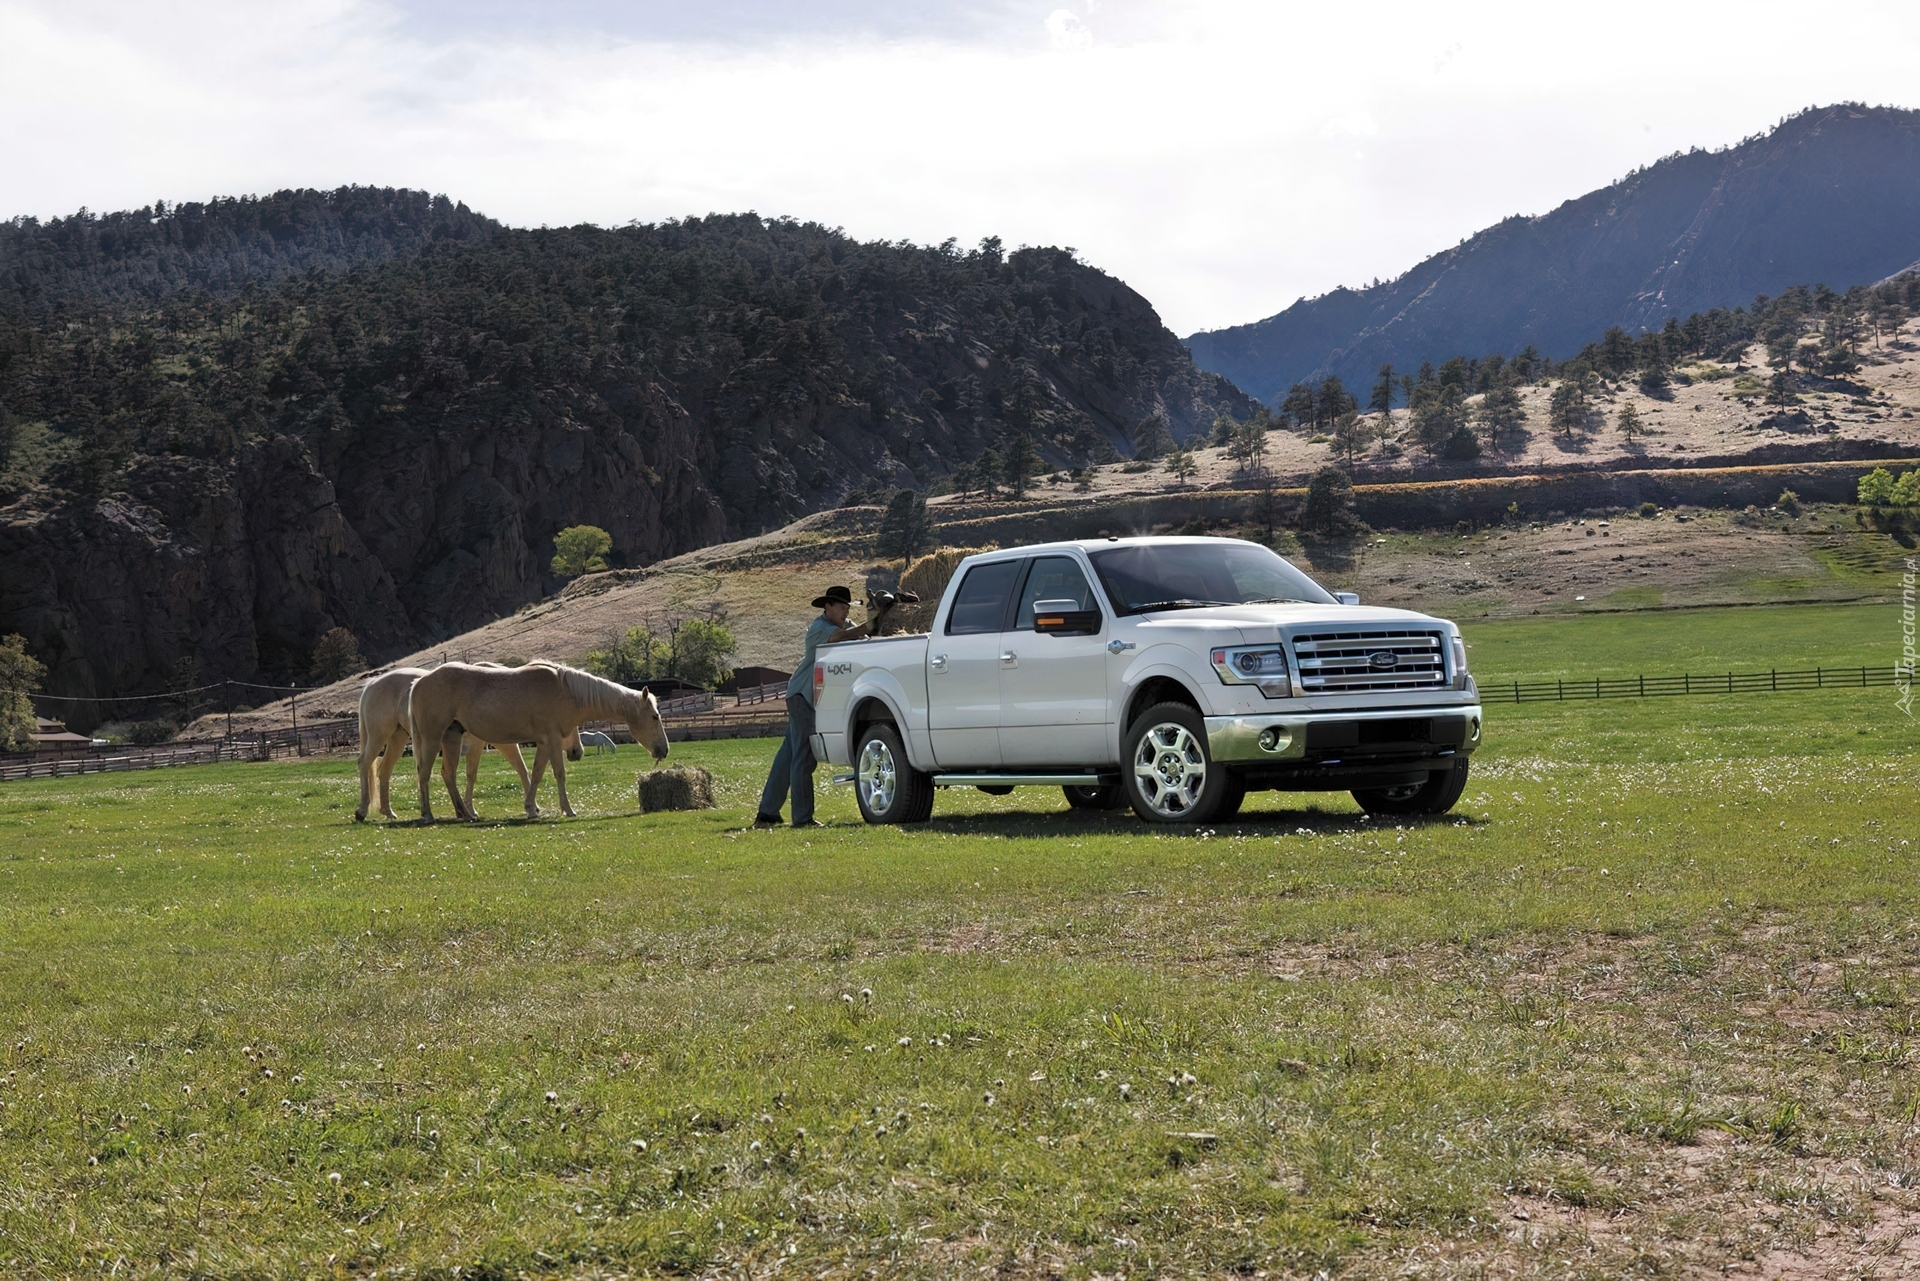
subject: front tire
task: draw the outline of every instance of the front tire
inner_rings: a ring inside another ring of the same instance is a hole
[[[934,790],[929,775],[912,767],[896,729],[889,723],[873,725],[862,738],[855,754],[856,780],[856,799],[863,817],[869,824],[896,824],[925,822],[931,814]]]
[[[1470,758],[1461,757],[1449,768],[1432,771],[1425,783],[1394,787],[1353,790],[1352,795],[1364,810],[1371,814],[1390,815],[1439,815],[1450,811],[1460,798],[1469,777]]]
[[[1184,703],[1162,703],[1149,708],[1136,719],[1126,737],[1121,769],[1128,801],[1143,820],[1160,823],[1195,824],[1210,821],[1219,811],[1230,783],[1226,769],[1213,763],[1208,752],[1204,722],[1198,711]]]

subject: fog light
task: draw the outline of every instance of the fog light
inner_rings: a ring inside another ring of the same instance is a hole
[[[1261,750],[1271,753],[1284,752],[1291,744],[1291,734],[1287,730],[1276,727],[1269,727],[1261,731],[1258,737],[1258,744]]]
[[[1469,717],[1469,740],[1473,742],[1477,742],[1480,736],[1481,730],[1481,724],[1480,717]]]

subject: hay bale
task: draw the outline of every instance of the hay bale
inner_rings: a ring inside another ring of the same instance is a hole
[[[701,767],[674,767],[639,773],[637,780],[637,793],[641,813],[714,808],[712,775]]]

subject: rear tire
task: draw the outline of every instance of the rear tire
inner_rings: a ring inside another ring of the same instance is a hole
[[[1118,783],[1103,785],[1064,785],[1062,790],[1070,807],[1077,810],[1098,811],[1115,811],[1127,804],[1127,797],[1122,786]]]
[[[890,723],[872,725],[861,739],[854,758],[856,770],[856,799],[863,817],[869,824],[896,824],[925,822],[931,813],[934,792],[930,776],[912,767],[896,730]]]
[[[1395,787],[1353,790],[1353,797],[1367,813],[1385,815],[1441,815],[1451,810],[1461,796],[1469,776],[1470,758],[1461,757],[1449,768],[1432,771],[1426,783]]]
[[[1204,721],[1197,710],[1183,703],[1162,703],[1146,709],[1134,722],[1125,736],[1121,778],[1130,804],[1144,821],[1174,824],[1200,824],[1215,818],[1231,781],[1225,768],[1214,764],[1209,756]]]

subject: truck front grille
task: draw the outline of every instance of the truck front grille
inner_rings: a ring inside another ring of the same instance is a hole
[[[1447,682],[1444,638],[1437,632],[1404,630],[1345,630],[1296,635],[1291,639],[1298,677],[1306,693],[1347,693],[1444,688]]]

